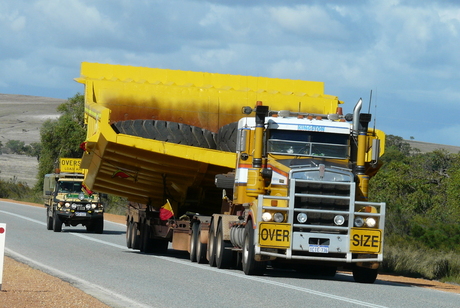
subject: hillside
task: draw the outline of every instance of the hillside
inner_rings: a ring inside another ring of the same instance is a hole
[[[48,119],[56,119],[60,115],[55,109],[67,100],[61,99],[22,95],[0,94],[0,140],[4,145],[9,140],[18,140],[22,141],[26,144],[30,144],[36,142],[40,142],[40,126]],[[36,157],[29,157],[21,155],[4,154],[0,156],[0,179],[5,180],[15,179],[17,181],[26,182],[31,188],[36,182],[36,178],[38,163]]]

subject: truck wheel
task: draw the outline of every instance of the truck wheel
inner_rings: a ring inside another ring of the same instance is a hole
[[[61,232],[62,230],[62,222],[58,215],[55,213],[54,212],[53,219],[53,231],[56,232]]]
[[[377,277],[378,273],[378,269],[373,269],[355,266],[354,265],[353,272],[353,277],[356,282],[363,283],[374,283]]]
[[[266,266],[266,262],[259,262],[255,261],[254,233],[253,224],[250,219],[245,226],[244,237],[244,241],[242,255],[242,262],[243,272],[247,275],[258,275],[262,274]]]
[[[93,227],[93,232],[98,234],[102,234],[103,233],[104,225],[104,219],[102,218],[93,222],[94,226]]]
[[[49,207],[48,207],[46,215],[47,215],[46,222],[47,220],[47,230],[53,230],[53,217],[51,216],[50,215]]]
[[[199,238],[198,237],[199,227],[200,227],[199,223],[194,223],[192,227],[192,232],[190,242],[190,261],[193,262],[197,262],[197,247]]]
[[[127,221],[126,226],[126,240],[127,248],[132,248],[132,232],[133,234],[132,227],[132,223],[131,221]]]
[[[215,238],[216,238],[214,234],[214,220],[213,220],[210,227],[209,232],[208,239],[207,256],[209,261],[209,265],[212,267],[216,267],[216,263]]]
[[[218,226],[217,235],[215,240],[216,246],[215,244],[216,254],[216,264],[217,268],[222,269],[226,269],[231,267],[232,261],[233,251],[229,249],[226,249],[231,247],[230,243],[224,240],[223,235],[223,230],[222,221],[220,221]]]
[[[236,153],[236,144],[238,129],[238,122],[234,122],[232,123],[231,123],[221,127],[218,132],[217,137],[217,149],[219,150]]]
[[[203,243],[201,243],[201,228],[198,228],[197,238],[196,247],[196,259],[198,263],[203,264],[207,263],[208,261],[206,257],[207,248],[207,244]]]

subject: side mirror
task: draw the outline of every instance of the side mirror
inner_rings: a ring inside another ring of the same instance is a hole
[[[380,155],[380,140],[378,139],[373,139],[372,144],[372,151],[371,160],[374,162],[378,162]]]

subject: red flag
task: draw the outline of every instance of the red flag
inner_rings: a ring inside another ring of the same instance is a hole
[[[160,208],[160,213],[159,215],[161,220],[167,220],[174,216],[174,213],[170,203],[169,204],[169,200],[167,200],[165,204]]]
[[[85,184],[82,184],[83,189],[87,192],[87,194],[91,196],[93,193]]]
[[[120,169],[116,170],[112,175],[112,178],[117,177],[123,178],[127,178],[131,176],[130,175],[124,172]]]

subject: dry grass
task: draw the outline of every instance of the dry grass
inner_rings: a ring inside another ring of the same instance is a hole
[[[401,245],[394,246],[386,245],[384,252],[384,260],[383,267],[384,271],[397,273],[413,277],[417,277],[429,279],[439,279],[445,282],[448,282],[460,284],[460,254],[453,252],[443,252],[418,248],[408,245],[403,246]]]

